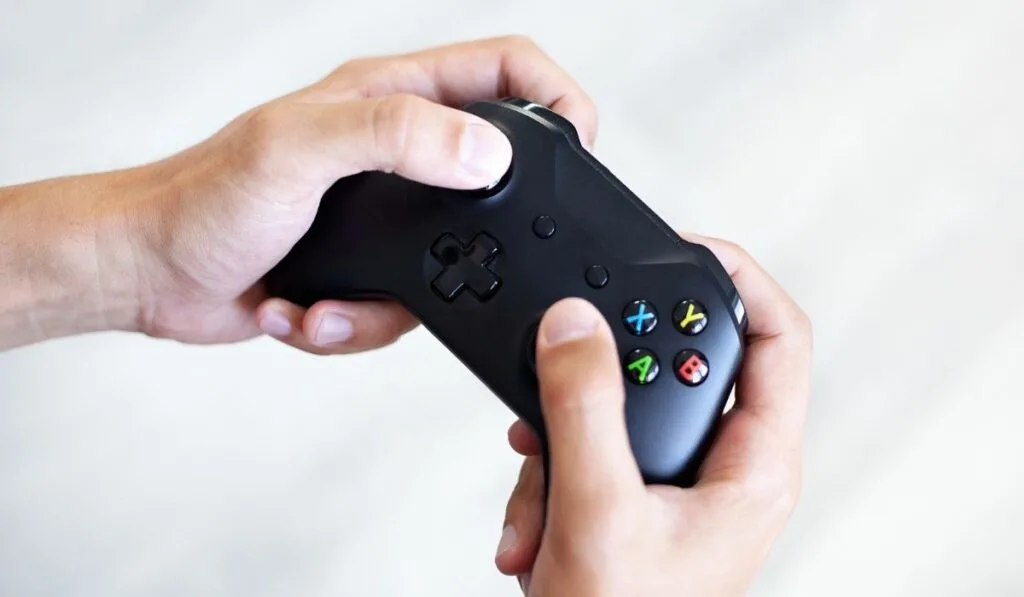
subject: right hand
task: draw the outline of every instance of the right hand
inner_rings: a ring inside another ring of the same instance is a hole
[[[506,512],[505,529],[495,562],[502,573],[519,576],[525,593],[531,597],[718,596],[743,595],[795,507],[800,486],[800,448],[809,392],[812,337],[809,319],[768,274],[742,250],[726,242],[688,235],[691,241],[706,245],[722,261],[742,295],[750,318],[746,358],[737,383],[735,407],[724,417],[720,433],[692,489],[644,485],[630,447],[624,415],[624,386],[612,333],[601,313],[582,299],[566,299],[553,306],[543,317],[537,341],[537,365],[543,412],[548,430],[552,471],[546,497],[537,440],[521,420],[510,429],[510,444],[527,457]]]

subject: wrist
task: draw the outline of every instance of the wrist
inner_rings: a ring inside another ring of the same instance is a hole
[[[0,277],[4,279],[5,293],[0,298],[0,349],[89,332],[138,330],[142,296],[139,272],[140,253],[137,230],[139,207],[153,191],[145,183],[142,169],[62,178],[0,190]]]

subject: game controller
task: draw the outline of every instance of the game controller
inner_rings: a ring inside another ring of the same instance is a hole
[[[547,463],[547,441],[534,362],[535,333],[544,311],[563,297],[582,297],[604,313],[616,338],[627,397],[625,415],[632,450],[645,483],[691,486],[722,415],[743,358],[747,318],[741,299],[726,270],[706,247],[684,241],[582,146],[573,124],[553,111],[520,98],[474,102],[462,108],[491,122],[509,138],[513,149],[512,166],[492,188],[470,192],[428,186],[391,174],[371,171],[338,180],[326,193],[309,231],[264,279],[268,293],[307,307],[322,299],[390,299],[403,304],[451,352],[539,436]]]

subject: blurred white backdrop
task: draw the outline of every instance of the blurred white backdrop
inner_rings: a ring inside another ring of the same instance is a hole
[[[801,504],[751,593],[758,596],[1021,595],[1024,587],[1016,556],[1024,551],[1024,396],[1017,384],[1022,335],[1024,150],[1024,5],[1019,0],[643,1],[438,0],[389,2],[149,0],[0,0],[0,184],[133,165],[167,155],[206,137],[241,111],[314,80],[349,58],[507,33],[529,34],[584,84],[601,108],[597,156],[676,227],[737,240],[765,264],[810,313],[816,329],[815,391],[807,432],[805,486]],[[0,355],[0,594],[13,596],[244,595],[252,597],[354,595],[517,595],[517,586],[494,571],[492,557],[519,462],[504,443],[510,413],[422,329],[390,348],[356,357],[320,359],[265,341],[205,349],[110,333],[56,341]]]

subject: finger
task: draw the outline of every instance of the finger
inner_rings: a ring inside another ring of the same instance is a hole
[[[250,121],[256,145],[267,148],[263,161],[277,168],[282,164],[301,164],[305,172],[313,172],[319,189],[326,188],[340,178],[365,171],[391,172],[425,184],[456,189],[478,189],[490,186],[504,175],[511,163],[512,151],[508,138],[494,126],[479,117],[411,95],[391,95],[339,104],[293,102],[273,103],[258,109]]]
[[[577,129],[582,143],[590,149],[596,141],[598,122],[596,106],[578,83],[531,39],[521,36],[504,36],[489,39],[455,43],[416,52],[355,60],[339,68],[314,89],[320,97],[332,101],[397,94],[415,94],[446,105],[459,106],[477,100],[516,96],[544,105],[568,119]]]
[[[522,592],[524,596],[528,596],[532,579],[532,572],[528,572],[528,573],[521,575],[517,578]]]
[[[262,330],[269,335],[296,348],[315,354],[323,355],[356,353],[389,345],[419,324],[406,310],[396,303],[323,301],[317,303],[307,310],[281,299],[265,300],[257,309],[257,320]]]
[[[684,240],[704,246],[712,252],[729,274],[743,300],[749,321],[748,335],[754,340],[787,334],[787,340],[798,340],[809,333],[806,317],[797,304],[775,280],[741,247],[729,241],[690,233],[680,233]]]
[[[692,242],[703,244],[721,261],[735,283],[747,310],[749,322],[749,333],[744,364],[737,380],[735,410],[731,413],[723,433],[730,433],[739,443],[718,442],[708,457],[705,469],[712,472],[718,464],[724,469],[735,469],[737,460],[746,464],[784,458],[800,445],[810,391],[812,336],[810,322],[796,303],[782,288],[746,251],[729,242],[695,235],[684,235]],[[746,415],[756,418],[756,425],[748,425],[742,420]]]
[[[744,303],[749,322],[747,349],[744,366],[738,383],[736,408],[744,409],[768,420],[781,432],[802,428],[805,415],[813,339],[810,321],[794,300],[749,253],[734,243],[718,239],[691,234],[682,234],[685,239],[705,246],[719,259],[731,277]]]
[[[557,302],[544,314],[538,331],[537,348],[537,368],[543,415],[545,419],[550,455],[551,499],[582,505],[593,503],[599,506],[638,491],[644,486],[632,452],[625,421],[625,397],[624,382],[619,366],[614,338],[605,318],[593,305],[581,299],[571,298]]]
[[[529,572],[532,568],[539,549],[544,524],[545,496],[543,484],[543,466],[541,456],[531,456],[524,460],[518,481],[507,504],[502,536],[495,557],[495,563],[499,571],[507,575],[519,575]]]
[[[539,441],[535,433],[524,420],[519,419],[511,425],[508,431],[508,437],[509,443],[513,450],[524,456],[531,456],[540,454],[541,448]]]

